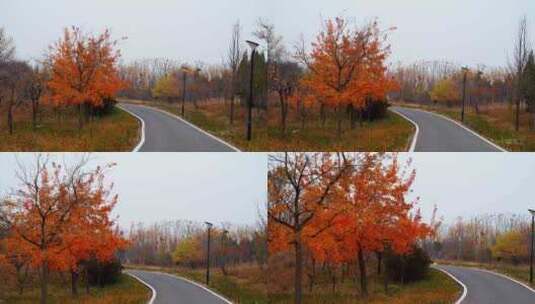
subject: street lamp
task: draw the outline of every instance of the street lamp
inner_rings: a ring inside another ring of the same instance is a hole
[[[254,60],[256,52],[256,48],[260,45],[258,43],[248,40],[246,42],[249,46],[251,49],[251,59],[250,80],[250,88],[248,106],[247,127],[247,141],[251,141],[252,123],[252,116],[253,96],[254,98],[253,91],[253,86],[254,64]]]
[[[186,95],[186,91],[187,73],[191,70],[186,66],[182,66],[181,71],[182,71],[183,79],[183,86],[181,112],[181,116],[184,117],[185,111],[185,103]]]
[[[531,214],[532,218],[531,229],[531,237],[530,256],[530,283],[533,284],[533,271],[534,255],[535,231],[535,210],[531,209],[527,209]]]
[[[463,89],[462,104],[461,117],[461,121],[464,122],[465,108],[466,92],[466,88],[467,74],[469,70],[469,68],[465,66],[466,67],[462,67],[463,75]]]
[[[210,275],[210,247],[211,233],[211,229],[213,225],[213,224],[209,222],[205,222],[205,223],[207,226],[207,255],[206,260],[207,260],[206,279],[206,283],[207,287],[209,285]]]

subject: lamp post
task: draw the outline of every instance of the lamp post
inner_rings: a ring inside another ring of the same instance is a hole
[[[535,210],[531,209],[527,209],[531,214],[532,218],[531,229],[531,237],[530,256],[530,283],[533,284],[533,269],[534,257],[535,233]]]
[[[463,89],[462,104],[461,117],[461,121],[464,122],[465,109],[466,91],[466,83],[467,79],[468,67],[462,67],[463,75]]]
[[[206,259],[207,263],[206,276],[206,283],[207,287],[209,285],[210,275],[210,249],[211,233],[211,229],[213,225],[213,224],[209,222],[205,222],[205,223],[207,226],[207,254]]]
[[[251,64],[250,75],[250,88],[248,104],[247,125],[247,141],[251,141],[252,125],[252,118],[253,96],[254,98],[253,90],[253,86],[254,82],[253,82],[255,54],[256,54],[256,49],[259,45],[258,43],[248,40],[246,42],[249,46],[251,49],[251,61],[250,66]]]
[[[186,66],[182,66],[181,71],[182,69],[183,81],[183,86],[182,99],[181,112],[181,116],[184,117],[185,113],[185,107],[186,91],[187,73],[189,72],[189,68]]]

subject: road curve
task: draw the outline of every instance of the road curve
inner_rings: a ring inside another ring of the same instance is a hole
[[[487,271],[472,268],[460,267],[456,266],[436,265],[435,267],[446,272],[464,284],[466,288],[466,294],[457,304],[499,304],[503,303],[508,304],[531,304],[535,303],[535,291],[524,286],[512,280],[500,275]]]
[[[126,272],[141,281],[146,285],[150,286],[155,296],[153,298],[149,304],[232,304],[229,301],[209,290],[196,284],[172,275],[163,273],[138,270],[127,270]]]
[[[411,148],[416,152],[499,152],[504,150],[459,124],[442,116],[429,112],[417,109],[411,109],[397,106],[390,109],[399,114],[417,125],[416,139]]]
[[[237,151],[237,149],[219,139],[173,115],[157,109],[140,105],[121,103],[120,107],[135,116],[142,121],[142,141],[135,151],[146,152],[230,152]]]

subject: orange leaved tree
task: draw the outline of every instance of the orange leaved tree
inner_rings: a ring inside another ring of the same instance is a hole
[[[338,182],[350,169],[351,161],[342,153],[334,155],[327,153],[285,153],[283,154],[270,156],[270,168],[268,178],[268,217],[272,224],[269,230],[270,234],[270,250],[274,251],[281,248],[286,249],[289,244],[293,247],[295,255],[295,303],[302,303],[303,251],[303,242],[302,235],[303,231],[315,218],[325,206]]]
[[[121,53],[116,49],[118,41],[112,40],[110,30],[105,30],[102,34],[94,36],[85,33],[76,27],[65,29],[63,38],[50,47],[47,63],[50,67],[51,75],[48,85],[50,92],[50,99],[57,105],[73,105],[78,107],[79,119],[79,128],[83,127],[83,107],[87,118],[91,114],[91,109],[101,107],[106,99],[111,99],[124,85],[118,74],[118,61]]]
[[[21,183],[20,187],[3,205],[3,221],[8,225],[7,244],[7,252],[12,247],[23,256],[28,256],[30,265],[38,270],[41,291],[40,302],[46,304],[49,275],[51,270],[66,271],[75,269],[82,261],[93,258],[103,261],[110,259],[118,249],[123,248],[127,244],[113,229],[114,224],[110,214],[117,200],[117,196],[109,196],[110,189],[104,181],[106,171],[111,165],[90,170],[84,169],[88,159],[84,158],[69,167],[50,161],[46,156],[38,155],[33,166],[25,167],[21,166],[17,174]]]
[[[352,112],[356,110],[361,110],[365,107],[367,102],[385,99],[387,93],[396,87],[396,82],[386,75],[386,67],[385,62],[390,52],[390,47],[386,44],[387,32],[379,30],[377,22],[373,22],[361,28],[350,29],[347,21],[340,17],[326,21],[323,29],[312,44],[312,51],[308,53],[303,42],[298,48],[296,56],[310,70],[310,76],[302,80],[314,93],[318,101],[334,109],[337,116],[337,132],[340,136],[342,129],[342,120],[345,112],[348,108]]]

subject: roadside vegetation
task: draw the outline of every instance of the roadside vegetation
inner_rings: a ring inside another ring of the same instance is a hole
[[[58,303],[73,304],[77,303],[86,304],[109,304],[113,303],[122,304],[146,304],[151,296],[151,291],[144,285],[135,279],[127,275],[122,274],[116,283],[91,289],[90,295],[84,293],[74,298],[69,290],[63,287],[65,279],[58,276],[51,279],[50,291],[47,301],[49,303]],[[14,290],[6,291],[3,298],[5,303],[22,304],[38,303],[40,298],[39,290],[35,288],[29,288],[21,296]]]
[[[0,300],[7,299],[7,303],[32,303],[77,302],[80,298],[86,303],[110,303],[121,300],[130,301],[138,300],[141,293],[146,293],[145,289],[131,292],[131,296],[121,294],[139,286],[121,275],[122,266],[119,253],[128,246],[128,241],[123,238],[110,214],[117,202],[117,197],[111,191],[111,184],[107,184],[106,177],[113,164],[92,168],[88,166],[89,157],[85,156],[69,165],[47,155],[38,154],[32,161],[20,162],[20,166],[13,174],[19,181],[18,187],[11,192],[6,188],[7,196],[0,198],[0,289]]]
[[[410,161],[401,164],[395,154],[351,153],[281,153],[270,155],[268,179],[268,216],[270,223],[268,228],[269,268],[269,294],[276,303],[364,303],[387,300],[393,303],[410,303],[418,296],[418,303],[450,303],[460,292],[454,281],[428,267],[432,262],[424,248],[440,224],[432,219],[430,224],[424,223],[417,209],[417,202],[406,201],[405,196],[410,190],[416,174],[410,166]],[[410,294],[417,289],[418,295]]]
[[[65,29],[64,34],[56,43],[52,44],[44,57],[38,60],[24,61],[17,59],[13,39],[7,35],[4,29],[0,29],[0,151],[131,151],[137,142],[139,126],[136,119],[116,108],[114,99],[115,94],[126,85],[118,76],[118,61],[120,57],[116,41],[112,39],[109,31],[96,35],[82,32],[79,28],[74,27]]]
[[[535,56],[528,40],[529,36],[526,18],[522,18],[519,23],[518,31],[516,35],[511,59],[505,67],[491,68],[480,65],[473,67],[463,67],[447,62],[425,62],[408,65],[400,65],[391,71],[399,84],[399,89],[390,96],[401,106],[417,107],[445,115],[455,120],[462,122],[468,127],[505,149],[511,151],[535,151]],[[461,113],[464,99],[464,120]]]
[[[255,227],[250,227],[227,224],[220,227],[210,227],[210,283],[206,285],[206,275],[208,248],[208,232],[205,226],[195,222],[177,220],[148,225],[134,224],[128,233],[128,239],[131,245],[125,253],[125,258],[129,263],[126,268],[166,272],[194,281],[211,289],[228,299],[236,303],[269,303],[267,296],[266,265],[267,256],[265,223],[261,222]]]
[[[437,263],[480,268],[495,271],[512,277],[529,285],[529,248],[531,237],[531,218],[526,215],[491,214],[465,219],[460,218],[447,228],[441,228],[435,239],[427,244],[428,251]],[[535,287],[534,283],[530,286]]]
[[[132,62],[121,66],[119,75],[129,85],[119,93],[126,100],[144,103],[167,110],[182,117],[245,151],[275,151],[279,150],[302,151],[334,150],[341,151],[405,151],[408,147],[408,142],[414,130],[411,124],[388,110],[387,94],[397,88],[397,82],[388,75],[387,62],[391,51],[386,37],[390,30],[380,29],[377,21],[359,26],[339,17],[324,21],[314,43],[299,41],[295,49],[290,49],[268,20],[259,20],[254,35],[263,46],[255,50],[254,58],[249,50],[243,48],[240,23],[236,23],[232,28],[227,56],[222,64],[209,66],[201,64],[192,65],[168,59],[149,59]],[[249,137],[247,128],[250,93],[252,60],[254,63],[252,87],[251,114],[252,129]]]

